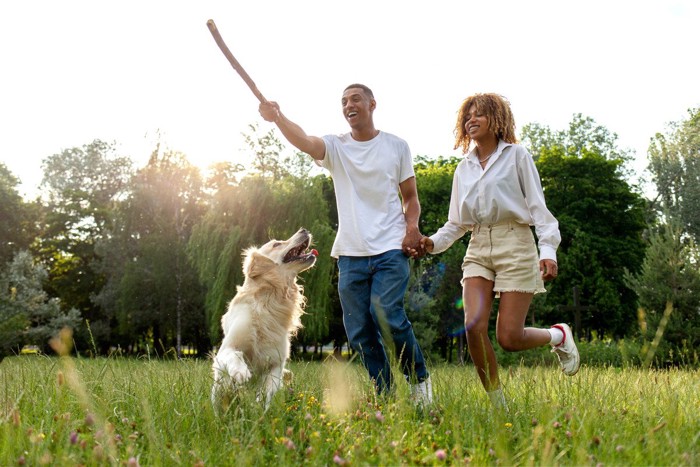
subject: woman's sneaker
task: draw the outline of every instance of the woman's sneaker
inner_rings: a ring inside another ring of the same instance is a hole
[[[552,347],[552,352],[556,353],[558,357],[562,371],[569,376],[575,375],[578,372],[580,364],[580,359],[578,350],[574,341],[573,334],[569,326],[563,322],[552,326],[553,328],[557,328],[563,332],[564,337],[561,343]]]

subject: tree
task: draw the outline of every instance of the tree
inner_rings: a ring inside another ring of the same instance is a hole
[[[670,218],[676,219],[685,232],[693,236],[696,243],[700,242],[700,108],[690,109],[687,120],[671,123],[666,134],[658,134],[653,138],[648,151],[649,161],[649,168],[655,183],[661,210]]]
[[[287,238],[302,226],[310,230],[314,238],[314,245],[320,252],[315,267],[300,276],[307,298],[306,313],[302,318],[303,327],[298,336],[298,341],[316,343],[327,337],[331,324],[333,302],[330,297],[334,264],[329,254],[334,235],[327,197],[329,184],[326,176],[311,177],[301,169],[298,158],[282,158],[283,147],[272,131],[262,136],[251,135],[245,138],[257,158],[249,174],[240,180],[232,176],[226,177],[223,171],[218,172],[216,182],[209,185],[216,187],[207,213],[194,228],[188,247],[188,253],[199,274],[200,281],[206,289],[205,308],[208,333],[214,343],[221,339],[220,319],[239,285],[243,283],[241,252],[247,247],[264,243],[273,238]]]
[[[683,229],[678,221],[673,221],[650,233],[649,244],[641,269],[637,274],[627,273],[624,278],[629,287],[638,292],[640,311],[640,333],[647,342],[651,341],[657,331],[662,325],[664,344],[659,347],[656,354],[657,359],[665,363],[680,363],[688,355],[683,349],[697,349],[700,345],[700,320],[698,319],[700,307],[700,274],[698,267],[700,256],[693,241],[684,241]],[[672,310],[667,323],[662,324],[667,303],[672,305]]]
[[[45,203],[43,230],[37,249],[39,257],[49,267],[49,279],[46,286],[50,295],[60,298],[62,306],[66,308],[76,307],[90,323],[91,334],[81,333],[83,342],[93,337],[98,343],[109,338],[111,325],[109,318],[91,298],[102,289],[105,278],[96,270],[98,258],[95,252],[95,245],[110,227],[111,215],[116,204],[124,195],[132,172],[130,158],[117,155],[114,144],[96,140],[89,144],[64,150],[45,159],[43,163],[42,197]]]
[[[36,236],[36,211],[32,205],[24,202],[16,189],[20,182],[10,171],[5,164],[0,163],[0,220],[0,265],[5,265],[13,258],[14,254],[23,249],[27,249]]]
[[[521,134],[521,143],[529,150],[536,160],[543,150],[556,146],[561,147],[568,156],[575,157],[583,157],[585,153],[596,153],[609,160],[617,161],[625,163],[631,160],[629,150],[617,148],[617,141],[618,137],[616,133],[612,133],[606,128],[597,124],[591,117],[585,117],[577,112],[573,117],[567,130],[554,131],[547,127],[534,123],[524,125]]]
[[[550,286],[546,302],[538,302],[540,309],[535,310],[538,320],[546,322],[574,318],[562,314],[562,306],[572,305],[572,289],[576,285],[581,292],[582,301],[589,308],[582,318],[583,326],[589,336],[591,329],[601,335],[623,336],[630,331],[628,323],[636,317],[636,294],[623,282],[624,270],[638,271],[643,259],[645,247],[641,236],[645,228],[645,203],[638,191],[626,182],[624,165],[627,159],[625,152],[616,148],[616,135],[595,124],[592,119],[576,115],[568,131],[558,132],[526,125],[523,131],[523,140],[534,152],[548,206],[559,222],[562,240],[557,257],[561,265],[559,276]]]
[[[77,328],[81,321],[81,316],[75,307],[63,312],[58,298],[51,298],[43,291],[42,286],[48,275],[45,267],[35,262],[31,254],[25,250],[17,253],[6,271],[0,274],[0,336],[2,340],[0,346],[0,356],[25,344],[32,344],[40,346],[48,352],[48,340],[65,327]]]
[[[119,344],[135,346],[148,343],[164,350],[175,348],[179,357],[184,340],[194,344],[203,351],[209,345],[203,330],[204,317],[201,308],[202,293],[195,270],[189,262],[185,251],[193,226],[199,221],[203,211],[201,176],[198,169],[190,164],[183,154],[172,152],[161,153],[157,147],[147,165],[136,174],[131,183],[130,194],[122,203],[109,239],[99,246],[99,252],[104,256],[104,269],[109,278],[103,293],[98,296],[99,303],[114,313],[120,335]]]

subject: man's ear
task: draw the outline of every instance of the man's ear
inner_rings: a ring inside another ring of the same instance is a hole
[[[263,255],[255,251],[253,251],[247,256],[244,269],[247,277],[251,278],[255,278],[269,271],[275,267],[275,262]]]

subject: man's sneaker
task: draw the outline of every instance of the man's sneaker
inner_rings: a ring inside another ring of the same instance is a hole
[[[432,384],[430,376],[427,379],[419,383],[411,385],[411,400],[417,405],[423,405],[425,406],[431,404],[433,400]]]
[[[562,342],[552,348],[552,352],[556,353],[558,357],[562,371],[569,376],[575,375],[578,372],[580,364],[580,359],[578,350],[574,341],[573,334],[569,326],[563,322],[552,326],[552,328],[556,328],[562,331],[564,335]]]

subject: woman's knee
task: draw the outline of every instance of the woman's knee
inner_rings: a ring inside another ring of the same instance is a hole
[[[519,333],[517,330],[505,330],[497,329],[496,336],[497,341],[500,347],[504,350],[508,352],[514,352],[522,349],[521,341],[522,343],[523,333],[521,329]]]

